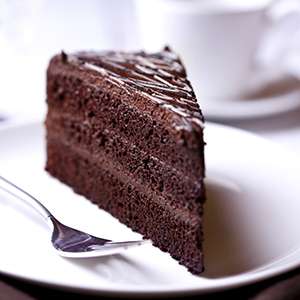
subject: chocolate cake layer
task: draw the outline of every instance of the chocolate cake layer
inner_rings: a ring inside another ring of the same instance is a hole
[[[68,146],[59,141],[53,140],[49,140],[47,151],[50,158],[47,163],[47,169],[51,174],[67,184],[73,187],[76,192],[86,196],[101,208],[109,212],[123,223],[144,235],[145,238],[150,238],[154,244],[162,250],[170,253],[172,257],[176,259],[194,273],[198,273],[202,271],[202,253],[198,250],[201,246],[202,235],[201,226],[201,219],[202,211],[192,211],[186,208],[170,206],[167,202],[149,195],[143,194],[143,188],[131,184],[130,178],[126,177],[121,178],[114,174],[114,169],[109,171],[98,166],[88,154],[84,155],[77,152],[73,146]],[[155,235],[150,233],[154,231]]]
[[[124,223],[153,241],[156,246],[169,253],[192,272],[199,274],[203,269],[202,238],[202,206],[205,199],[204,181],[203,126],[203,118],[190,83],[186,78],[185,70],[177,56],[167,48],[161,52],[156,54],[111,52],[96,53],[92,52],[82,52],[71,55],[62,54],[56,56],[51,60],[47,73],[47,94],[48,112],[46,121],[47,137],[47,163],[46,168],[51,174],[72,187],[76,192],[81,193]]]
[[[168,164],[145,151],[141,150],[133,143],[128,141],[122,137],[120,137],[116,131],[110,131],[106,129],[103,137],[103,129],[95,128],[89,125],[80,123],[74,121],[48,117],[47,124],[51,129],[48,133],[48,138],[60,138],[69,144],[88,150],[93,155],[97,156],[99,161],[108,159],[123,166],[127,170],[128,176],[134,176],[134,179],[151,188],[153,192],[157,191],[167,197],[172,201],[172,195],[174,195],[175,201],[181,201],[184,203],[190,202],[190,205],[194,205],[195,199],[204,200],[203,180],[200,180],[194,176],[190,176],[189,172],[174,168],[171,164]]]

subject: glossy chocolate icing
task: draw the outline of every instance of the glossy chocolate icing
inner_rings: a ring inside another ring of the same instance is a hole
[[[132,53],[108,51],[104,52],[80,52],[70,55],[66,55],[63,51],[61,57],[64,62],[74,63],[79,64],[85,68],[98,72],[104,76],[108,76],[111,81],[117,84],[130,86],[138,90],[146,96],[150,98],[164,108],[170,110],[180,117],[182,123],[182,127],[189,130],[195,126],[192,125],[203,127],[203,117],[196,101],[196,97],[190,84],[186,77],[186,72],[178,56],[167,47],[163,51],[147,55],[144,51]]]

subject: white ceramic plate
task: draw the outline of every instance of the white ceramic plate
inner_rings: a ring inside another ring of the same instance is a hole
[[[68,259],[57,256],[50,246],[48,228],[36,214],[20,202],[1,194],[0,201],[0,272],[28,280],[65,289],[75,289],[84,292],[101,294],[142,295],[182,294],[203,293],[235,287],[267,278],[300,265],[300,236],[299,199],[300,191],[299,178],[300,168],[296,158],[272,143],[243,131],[208,123],[205,132],[207,144],[206,151],[208,199],[205,208],[205,240],[206,272],[199,276],[193,276],[168,255],[150,245],[145,245],[115,256],[87,259]],[[45,161],[44,134],[41,123],[0,129],[0,173],[32,193],[53,211],[55,215],[66,223],[99,236],[115,239],[135,238],[139,236],[82,197],[74,194],[70,189],[49,176],[43,169]]]
[[[300,90],[298,89],[296,90],[288,91],[282,94],[276,95],[272,97],[263,98],[247,99],[218,100],[212,99],[201,99],[201,107],[206,118],[212,120],[229,120],[258,118],[286,113],[296,109],[300,107]]]

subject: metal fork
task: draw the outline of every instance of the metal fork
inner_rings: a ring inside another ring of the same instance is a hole
[[[76,258],[95,257],[114,254],[129,248],[141,245],[149,241],[145,240],[129,241],[113,242],[113,241],[97,237],[70,227],[61,223],[51,213],[43,204],[34,197],[13,183],[1,176],[0,177],[0,189],[6,192],[17,199],[25,201],[28,204],[39,213],[48,224],[52,230],[51,242],[54,247],[61,256]]]

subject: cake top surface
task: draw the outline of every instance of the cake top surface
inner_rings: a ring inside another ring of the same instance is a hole
[[[203,117],[200,109],[197,103],[196,97],[190,83],[187,79],[185,69],[178,56],[166,46],[163,51],[156,53],[149,54],[142,51],[133,53],[125,52],[104,51],[100,52],[79,52],[69,55],[62,52],[61,56],[64,61],[80,64],[84,68],[99,72],[104,76],[108,77],[110,81],[119,85],[129,86],[137,90],[165,109],[169,110],[176,114],[181,120],[179,127],[183,127],[189,130],[195,126],[203,128]]]

